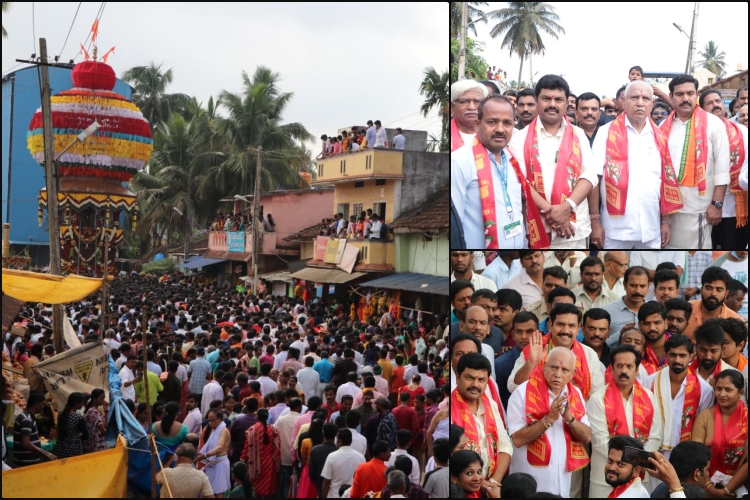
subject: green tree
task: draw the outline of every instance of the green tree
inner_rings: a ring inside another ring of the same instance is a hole
[[[424,69],[424,77],[419,89],[420,94],[425,95],[425,100],[421,107],[421,112],[425,118],[433,108],[437,108],[442,124],[442,129],[440,143],[447,143],[445,140],[449,135],[450,112],[449,99],[449,74],[447,70],[440,75],[433,67],[428,67]],[[442,144],[440,151],[448,150],[442,148]]]
[[[558,40],[558,32],[565,33],[564,28],[556,22],[560,17],[554,13],[554,6],[548,3],[538,2],[508,2],[509,7],[492,11],[487,14],[488,18],[501,21],[491,29],[490,34],[493,38],[506,34],[500,47],[509,49],[510,53],[518,56],[520,60],[519,74],[518,81],[522,81],[521,76],[524,58],[532,54],[544,54],[545,46],[542,40],[541,32],[546,33]]]
[[[477,7],[482,6],[487,6],[488,2],[469,2],[468,11],[468,16],[467,29],[471,31],[475,37],[477,36],[476,27],[476,22],[482,22],[486,24],[487,20],[485,12]],[[462,18],[462,12],[463,2],[450,2],[450,36],[457,39],[460,35],[460,29]]]
[[[122,75],[121,79],[126,82],[132,84],[135,89],[131,99],[141,110],[151,127],[152,131],[155,131],[158,123],[168,120],[171,113],[176,112],[182,112],[190,99],[187,95],[179,93],[175,94],[169,94],[165,91],[173,79],[173,73],[171,68],[162,72],[162,64],[157,65],[152,61],[148,66],[137,66],[129,69]]]
[[[10,2],[2,2],[2,11],[3,15],[9,11]],[[2,38],[8,38],[8,34],[3,23],[2,28]]]
[[[469,77],[471,71],[474,73],[476,79],[483,79],[487,71],[488,65],[482,54],[484,47],[484,43],[467,38],[466,43],[466,76]],[[451,39],[451,50],[452,60],[450,68],[450,82],[453,83],[458,80],[458,62],[459,40],[455,39]]]
[[[709,40],[705,46],[703,51],[698,53],[699,56],[703,58],[703,60],[696,62],[699,66],[709,70],[717,76],[717,78],[723,78],[725,73],[726,63],[724,60],[725,54],[723,51],[719,52],[718,45],[713,40]]]

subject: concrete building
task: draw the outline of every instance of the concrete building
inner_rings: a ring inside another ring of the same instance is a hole
[[[2,223],[11,223],[10,236],[11,251],[15,254],[25,252],[27,246],[33,265],[47,266],[49,260],[49,239],[46,211],[41,229],[37,221],[37,214],[39,190],[45,186],[44,168],[34,160],[27,147],[27,134],[32,117],[41,106],[38,73],[36,66],[13,71],[2,77]],[[71,69],[55,67],[50,69],[50,83],[52,94],[73,88]],[[132,93],[132,87],[118,79],[113,90],[129,99]]]

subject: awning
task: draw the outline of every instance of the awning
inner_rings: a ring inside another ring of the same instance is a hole
[[[438,276],[413,273],[400,273],[361,283],[361,286],[402,290],[449,296],[449,278]]]
[[[85,298],[98,290],[102,284],[102,278],[90,278],[72,274],[66,277],[48,274],[6,269],[2,269],[2,289],[5,294],[19,300],[26,302],[40,302],[50,304],[63,304],[80,300]]]
[[[221,262],[223,262],[227,259],[219,259],[196,256],[189,259],[188,262],[176,266],[177,268],[190,269],[194,269],[204,267]]]
[[[356,272],[350,273],[336,269],[327,269],[307,267],[292,274],[291,277],[308,281],[334,284],[341,283],[345,283],[366,275],[367,273]]]
[[[252,259],[252,254],[248,252],[228,252],[221,250],[208,250],[203,256],[207,258],[216,259],[235,261],[241,261],[248,262]]]
[[[259,278],[262,279],[273,282],[274,281],[292,282],[292,274],[288,271],[274,271],[276,272],[271,272],[263,274],[259,274]]]

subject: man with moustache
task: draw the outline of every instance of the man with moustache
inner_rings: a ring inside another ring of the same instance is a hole
[[[537,205],[544,219],[544,232],[549,234],[549,249],[587,249],[586,239],[591,231],[587,195],[598,183],[590,148],[583,147],[588,141],[584,132],[579,128],[570,124],[564,115],[570,91],[567,83],[562,77],[555,75],[545,75],[538,82],[535,89],[539,114],[528,126],[514,134],[509,148],[525,160],[527,180],[543,199],[544,203]]]
[[[667,331],[670,335],[683,334],[688,324],[688,322],[692,313],[692,307],[686,300],[677,298],[666,300],[665,304],[666,312]]]
[[[656,417],[662,419],[663,431],[663,440],[659,451],[668,459],[672,450],[679,442],[691,440],[694,421],[699,412],[714,404],[714,392],[710,385],[688,367],[694,351],[694,345],[691,340],[683,335],[675,335],[665,343],[665,347],[669,369],[660,370],[648,377],[642,385],[652,391],[658,403],[655,407]]]
[[[634,80],[625,89],[624,112],[603,128],[593,146],[593,157],[600,176],[601,189],[589,195],[589,205],[592,221],[592,242],[600,248],[655,249],[663,248],[671,238],[670,215],[683,207],[679,187],[676,181],[666,137],[650,119],[649,115],[653,104],[653,90],[645,81]]]
[[[465,318],[465,312],[471,305],[471,297],[474,292],[474,286],[470,281],[463,279],[458,279],[450,283],[449,294],[452,309],[450,317],[451,324],[459,321]]]
[[[589,494],[590,498],[606,498],[612,491],[612,486],[605,478],[605,465],[607,461],[607,450],[610,439],[617,435],[627,435],[633,437],[648,451],[658,450],[662,442],[662,422],[660,418],[655,418],[656,399],[651,391],[640,384],[636,379],[641,359],[640,353],[631,345],[621,345],[611,352],[612,366],[612,378],[607,384],[592,395],[587,402],[586,406],[591,426],[592,444],[591,467],[591,483]],[[644,479],[644,486],[648,487],[648,475]]]
[[[513,392],[520,385],[529,379],[530,375],[537,366],[544,363],[549,351],[555,347],[564,347],[573,351],[576,358],[576,368],[573,382],[581,391],[584,401],[594,392],[604,385],[604,380],[598,356],[591,348],[582,344],[576,340],[582,313],[574,304],[558,304],[550,311],[549,324],[550,330],[549,334],[542,337],[541,332],[537,332],[533,335],[529,345],[522,350],[522,355],[518,357],[507,382],[509,391]]]
[[[604,279],[602,282],[602,287],[613,291],[616,297],[621,297],[625,295],[625,291],[623,283],[624,272],[629,268],[629,259],[628,255],[621,251],[607,251],[604,256],[605,269],[604,274]]]
[[[467,447],[481,455],[483,463],[483,486],[490,488],[500,488],[500,482],[508,469],[513,451],[507,431],[496,403],[486,396],[485,392],[490,376],[490,362],[480,354],[468,353],[461,357],[457,365],[457,388],[451,394],[451,420],[453,424],[461,426],[469,441]]]
[[[729,145],[729,174],[730,178],[729,187],[725,192],[721,213],[722,217],[721,222],[713,227],[712,234],[712,240],[714,248],[718,246],[723,249],[746,248],[748,243],[747,219],[748,215],[748,192],[739,186],[738,179],[742,168],[747,168],[748,154],[747,128],[727,119],[721,95],[717,89],[707,89],[700,96],[699,105],[706,112],[714,115],[723,123]]]
[[[545,257],[542,251],[527,250],[518,252],[523,270],[517,275],[509,280],[503,287],[503,289],[512,289],[517,291],[522,296],[524,308],[537,301],[543,297],[543,277]]]
[[[593,308],[599,308],[617,300],[621,297],[602,286],[604,277],[604,263],[597,257],[586,257],[580,264],[580,270],[582,287],[575,288],[576,298],[576,303],[582,304],[585,312]]]
[[[514,315],[511,330],[515,345],[512,349],[495,359],[495,369],[497,385],[499,386],[500,398],[504,407],[507,408],[508,400],[511,394],[505,382],[510,375],[517,359],[519,358],[523,349],[528,345],[533,334],[538,331],[538,319],[531,313],[524,311]]]
[[[640,266],[635,266],[625,270],[624,281],[625,295],[619,300],[610,303],[602,307],[610,314],[612,319],[610,327],[610,336],[608,342],[611,348],[617,345],[621,332],[636,325],[638,310],[642,306],[649,287],[650,280],[648,271],[644,268]]]
[[[549,308],[548,296],[551,291],[559,287],[567,288],[567,281],[568,275],[561,266],[553,266],[551,267],[545,267],[543,271],[543,275],[542,298],[526,307],[525,310],[534,313],[540,322],[547,320]]]
[[[659,127],[668,138],[669,151],[680,188],[683,206],[671,216],[672,236],[667,245],[668,249],[711,249],[711,227],[720,223],[725,192],[730,180],[729,171],[729,146],[725,127],[720,119],[696,106],[698,82],[692,75],[680,75],[669,82],[670,98],[675,108]]]
[[[645,353],[646,338],[638,328],[631,328],[624,331],[621,335],[619,341],[619,345],[631,345],[634,349],[640,353],[642,361]],[[643,362],[641,362],[638,367],[638,373],[636,378],[642,385],[650,375],[644,366]],[[605,373],[605,381],[609,380],[609,376],[611,375],[611,364]]]
[[[515,121],[513,107],[506,96],[493,95],[481,102],[478,109],[479,125],[476,140],[451,155],[451,198],[462,221],[467,247],[499,249],[546,248],[549,243],[537,206],[545,207],[546,202],[532,189],[526,180],[523,159],[515,155],[506,147],[512,135]]]
[[[521,130],[527,126],[537,116],[536,103],[536,97],[534,89],[527,88],[520,91],[517,98],[517,108],[518,120],[515,128]]]
[[[599,119],[601,112],[601,103],[599,97],[595,94],[591,92],[587,92],[576,97],[576,112],[578,125],[585,133],[589,141],[590,147],[593,147],[594,140],[599,129]]]
[[[649,492],[644,483],[648,481],[650,476],[646,473],[643,480],[639,477],[644,471],[644,467],[623,461],[626,446],[641,450],[645,449],[642,441],[631,436],[623,435],[615,435],[603,445],[607,455],[603,464],[599,464],[598,470],[607,485],[600,485],[592,481],[590,493],[592,499],[602,495],[594,495],[594,491],[607,491],[607,498],[650,498]],[[597,473],[597,468],[593,466],[594,461],[592,456],[592,477]],[[676,482],[678,488],[680,483]]]
[[[450,123],[451,145],[451,154],[455,151],[466,144],[471,145],[478,126],[478,107],[480,103],[488,94],[486,87],[479,82],[472,80],[460,80],[451,85],[451,114],[452,118]]]
[[[649,374],[652,374],[666,364],[666,353],[664,345],[671,335],[666,333],[666,309],[664,305],[655,301],[648,301],[638,310],[638,316],[639,322],[638,326],[646,339],[646,344],[644,348],[644,352],[643,363]]]
[[[610,316],[606,311],[600,308],[592,308],[584,313],[583,320],[583,345],[590,347],[598,356],[603,370],[610,365],[610,348],[606,343],[609,333]]]
[[[523,382],[511,396],[508,403],[508,429],[514,449],[510,469],[511,473],[522,472],[532,476],[545,492],[566,497],[570,494],[573,471],[581,470],[590,461],[584,447],[591,439],[591,430],[581,390],[571,383],[578,363],[576,357],[568,347],[558,346],[549,351],[546,362],[535,367],[529,380]],[[564,316],[575,316],[571,312]]]
[[[679,291],[679,284],[680,278],[676,271],[669,269],[660,269],[654,273],[653,284],[654,289],[653,292],[656,300],[664,304],[669,300],[678,297]]]
[[[473,253],[469,251],[451,251],[450,256],[450,261],[452,273],[451,276],[451,282],[460,279],[464,279],[471,282],[475,290],[486,288],[494,292],[497,290],[496,285],[490,280],[484,277],[480,274],[472,270],[473,257]]]
[[[721,359],[725,340],[725,333],[722,325],[723,319],[715,318],[706,321],[696,329],[695,336],[696,356],[690,364],[690,368],[696,372],[701,378],[705,380],[713,387],[715,384],[715,378],[722,371],[728,369],[736,369],[725,362]]]
[[[544,319],[539,323],[539,329],[543,335],[549,334],[551,322],[549,316],[552,309],[559,304],[568,304],[575,305],[575,296],[572,291],[562,286],[560,286],[552,290],[548,293],[546,307],[543,311],[543,315]],[[581,329],[579,328],[576,338],[577,341],[582,342],[583,336]],[[581,310],[581,309],[577,304],[576,306]]]
[[[714,266],[710,266],[703,273],[701,277],[701,300],[690,301],[693,309],[687,326],[683,334],[694,340],[694,331],[706,320],[714,318],[735,318],[740,319],[739,315],[724,304],[727,293],[727,285],[732,279],[728,272],[722,268]]]

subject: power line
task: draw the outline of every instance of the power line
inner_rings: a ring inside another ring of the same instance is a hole
[[[79,4],[75,14],[68,33],[62,48],[58,54],[59,57],[61,57],[66,45],[71,32],[75,22],[82,3],[83,2],[79,2]]]

